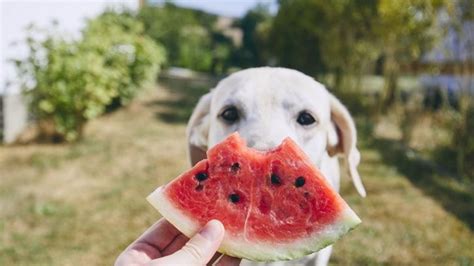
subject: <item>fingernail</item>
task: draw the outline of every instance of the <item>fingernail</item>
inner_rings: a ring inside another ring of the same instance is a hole
[[[201,235],[205,238],[211,241],[213,241],[219,238],[221,235],[224,228],[221,222],[217,220],[211,220],[201,229],[200,234]]]

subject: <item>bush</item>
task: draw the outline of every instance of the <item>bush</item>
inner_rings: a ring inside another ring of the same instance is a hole
[[[116,78],[119,79],[118,94],[121,103],[128,103],[136,94],[147,82],[154,81],[160,66],[165,60],[165,52],[162,46],[159,45],[148,37],[144,36],[142,23],[137,20],[131,13],[118,13],[111,11],[107,11],[95,19],[88,21],[87,25],[83,33],[83,44],[88,49],[95,50],[106,58],[104,64],[108,67],[114,68],[121,74]]]
[[[89,21],[80,39],[74,40],[64,38],[56,29],[46,32],[31,28],[27,43],[30,53],[26,59],[17,61],[17,66],[23,82],[24,91],[28,96],[30,109],[38,122],[40,133],[44,136],[62,140],[73,141],[81,138],[86,121],[101,115],[114,98],[119,98],[121,102],[127,102],[131,100],[145,83],[155,79],[160,64],[164,61],[164,50],[150,39],[142,36],[141,32],[143,28],[130,14],[120,14],[108,11],[95,19]]]
[[[234,48],[232,40],[224,34],[216,26],[217,16],[201,11],[178,7],[172,3],[167,2],[161,6],[148,5],[140,10],[138,17],[145,27],[145,33],[157,42],[161,43],[167,48],[169,65],[192,69],[197,71],[208,72],[215,74],[221,74],[226,71],[230,62],[230,53]]]
[[[177,63],[180,66],[186,67],[194,70],[208,72],[211,70],[212,59],[212,54],[210,41],[210,37],[207,31],[203,28],[199,26],[191,26],[183,29],[183,40],[180,44],[179,49],[179,57]]]
[[[209,32],[216,18],[203,12],[178,7],[171,3],[165,3],[162,7],[148,6],[140,10],[138,17],[145,27],[146,34],[158,42],[163,44],[169,52],[168,60],[171,65],[190,68],[196,70],[205,71],[209,71],[210,65],[209,59],[212,54],[210,36]]]

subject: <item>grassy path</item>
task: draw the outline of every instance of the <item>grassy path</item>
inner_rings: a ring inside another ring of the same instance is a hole
[[[0,147],[0,265],[18,264],[23,265],[110,265],[123,248],[160,216],[145,200],[146,195],[158,186],[187,168],[184,134],[186,120],[197,98],[204,90],[197,88],[182,88],[171,91],[163,88],[147,93],[128,107],[94,121],[87,126],[86,141],[72,145],[39,145]],[[439,200],[435,192],[429,193],[407,172],[390,164],[383,149],[377,149],[377,143],[363,143],[361,173],[368,192],[366,200],[359,198],[347,179],[343,179],[342,194],[362,217],[363,224],[336,245],[332,263],[342,265],[416,264],[421,265],[474,265],[474,234],[468,220],[471,216],[463,216],[447,209],[457,206],[453,201],[448,207]],[[471,208],[472,198],[468,197],[463,208]]]

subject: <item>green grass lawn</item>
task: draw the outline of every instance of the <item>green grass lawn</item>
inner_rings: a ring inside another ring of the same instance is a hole
[[[121,251],[160,216],[146,201],[145,197],[156,187],[173,178],[188,167],[186,158],[185,123],[198,96],[204,92],[203,87],[177,86],[173,90],[162,87],[147,92],[128,107],[102,117],[88,124],[84,141],[70,145],[33,144],[26,146],[0,146],[0,265],[110,265]],[[362,141],[362,162],[360,169],[369,196],[364,199],[359,197],[347,179],[342,180],[342,195],[362,218],[363,224],[336,244],[331,263],[339,265],[403,265],[474,265],[473,191],[453,184],[446,178],[403,157],[398,150],[383,141]]]

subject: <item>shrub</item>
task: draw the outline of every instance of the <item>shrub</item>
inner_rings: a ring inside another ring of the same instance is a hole
[[[230,56],[231,52],[234,48],[232,40],[223,33],[216,23],[218,18],[216,15],[208,14],[202,11],[179,7],[169,2],[159,6],[148,5],[140,10],[138,17],[145,27],[145,34],[158,42],[164,44],[168,52],[168,61],[169,65],[192,69],[197,71],[208,72],[215,74],[221,74],[226,71],[231,60]]]
[[[17,61],[17,66],[23,82],[24,91],[28,96],[30,110],[37,120],[41,135],[58,138],[62,140],[73,141],[81,138],[86,121],[101,115],[114,98],[119,98],[122,103],[130,101],[144,84],[154,79],[164,58],[164,50],[150,39],[142,36],[141,32],[143,28],[130,14],[119,14],[108,11],[95,19],[89,20],[81,37],[75,40],[65,38],[57,30],[47,31],[42,31],[32,28],[27,43],[29,54],[24,60]]]
[[[29,100],[30,110],[39,123],[41,133],[49,137],[57,137],[71,141],[81,137],[83,127],[86,121],[97,116],[103,112],[104,108],[117,93],[116,87],[119,85],[116,78],[119,74],[116,69],[106,67],[103,56],[92,50],[84,49],[78,42],[58,37],[48,32],[46,37],[42,40],[30,38],[28,44],[30,51],[28,58],[18,63],[24,80],[24,88]],[[47,129],[52,123],[54,131]]]
[[[96,50],[105,57],[105,66],[114,68],[121,74],[116,78],[119,79],[118,94],[121,103],[128,103],[146,83],[154,80],[161,64],[165,62],[165,52],[162,46],[143,34],[143,25],[131,13],[118,13],[111,11],[107,11],[98,17],[88,21],[86,28],[83,32],[84,40],[82,44],[89,49]]]

